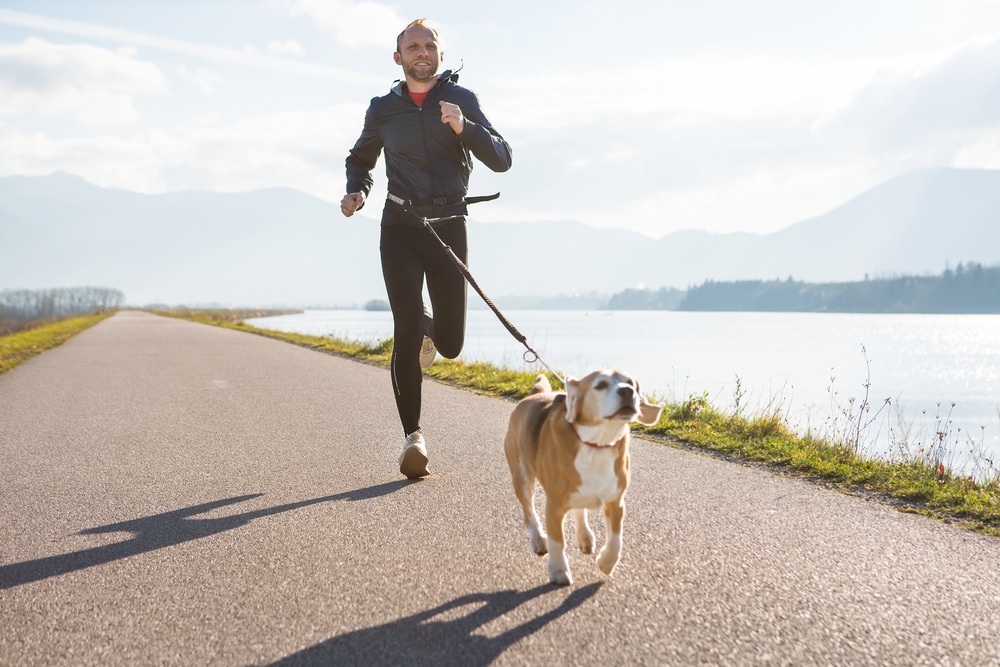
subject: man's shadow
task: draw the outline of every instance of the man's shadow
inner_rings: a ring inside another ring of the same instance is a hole
[[[390,494],[412,482],[404,479],[370,487],[225,517],[200,519],[192,518],[196,515],[257,498],[264,494],[253,494],[224,499],[147,517],[80,531],[80,535],[122,532],[134,533],[132,538],[121,542],[34,560],[0,566],[0,590],[6,589],[53,577],[210,536],[244,526],[256,519],[322,503],[342,500],[351,501],[367,500]]]
[[[571,591],[557,607],[493,637],[475,634],[477,629],[511,612],[519,606],[548,593],[560,593],[566,590],[547,584],[521,592],[513,590],[465,595],[435,608],[378,626],[354,631],[335,637],[274,662],[273,667],[288,667],[302,665],[460,665],[470,667],[490,665],[513,644],[537,631],[552,621],[574,610],[596,594],[603,582],[596,582]],[[454,611],[470,606],[469,612],[456,618]]]

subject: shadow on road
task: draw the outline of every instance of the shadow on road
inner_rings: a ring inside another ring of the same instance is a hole
[[[6,589],[199,539],[244,526],[256,519],[286,512],[317,504],[336,501],[364,501],[390,494],[411,483],[407,480],[399,480],[341,493],[218,518],[197,519],[193,516],[260,497],[264,494],[253,494],[224,499],[147,517],[80,531],[80,535],[122,532],[134,533],[133,537],[126,541],[24,562],[0,566],[0,590]]]
[[[475,633],[477,629],[511,612],[519,606],[545,594],[565,594],[565,590],[547,584],[522,592],[511,590],[462,596],[433,609],[382,625],[355,631],[335,637],[275,662],[271,667],[286,667],[302,665],[462,665],[466,667],[489,665],[512,645],[536,632],[549,623],[578,607],[596,594],[603,582],[596,582],[571,591],[556,608],[493,637]],[[456,611],[468,606],[472,608],[456,618]]]

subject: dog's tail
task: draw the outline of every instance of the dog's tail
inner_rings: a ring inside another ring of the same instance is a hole
[[[539,374],[534,385],[528,395],[532,395],[540,393],[547,393],[552,391],[550,382],[545,374]]]

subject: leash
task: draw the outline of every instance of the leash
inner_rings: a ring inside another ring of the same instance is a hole
[[[463,217],[462,215],[456,215],[436,218],[420,217],[421,221],[424,227],[432,234],[449,256],[456,267],[512,336],[527,349],[522,357],[526,363],[532,364],[537,361],[566,386],[566,380],[542,359],[538,353],[529,345],[526,336],[519,331],[505,316],[480,287],[468,268],[454,252],[441,238],[433,227],[432,223]],[[499,192],[493,195],[477,197],[469,197],[465,199],[466,204],[494,200],[499,197]]]

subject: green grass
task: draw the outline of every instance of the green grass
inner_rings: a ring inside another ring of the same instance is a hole
[[[660,422],[648,431],[652,434],[667,435],[691,446],[750,463],[759,464],[779,471],[888,502],[903,510],[960,523],[967,528],[1000,537],[1000,482],[995,478],[977,481],[916,459],[898,462],[860,456],[849,446],[793,433],[776,414],[748,417],[728,415],[706,405],[692,414],[682,406],[669,406]]]
[[[975,480],[947,471],[917,458],[899,463],[861,456],[847,443],[834,443],[792,432],[776,410],[756,415],[727,414],[712,407],[704,394],[679,403],[668,403],[658,423],[649,427],[636,426],[634,430],[663,443],[766,468],[770,470],[887,502],[902,510],[956,523],[979,532],[1000,537],[1000,479]],[[388,367],[392,343],[391,339],[373,345],[305,335],[276,332],[248,326],[240,318],[238,311],[155,311],[162,314],[250,332]],[[485,394],[517,399],[527,394],[539,373],[507,370],[481,363],[467,363],[440,359],[424,372],[440,381]],[[549,377],[554,387],[560,384],[556,378]]]
[[[92,315],[68,319],[42,325],[13,334],[0,337],[0,373],[7,372],[28,359],[38,354],[61,344],[76,334],[90,327],[113,314],[115,310]]]

